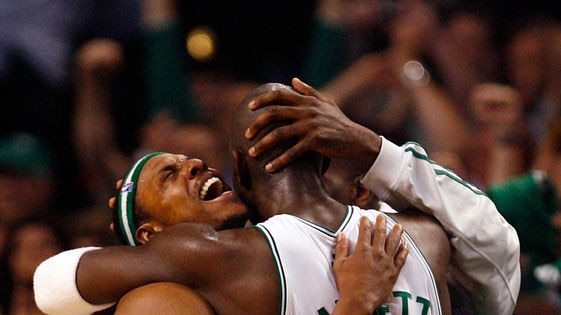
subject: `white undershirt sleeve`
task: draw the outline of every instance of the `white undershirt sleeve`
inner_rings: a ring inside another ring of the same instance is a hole
[[[520,266],[519,262],[520,248],[518,236],[515,230],[500,214],[491,200],[481,191],[472,185],[464,181],[455,174],[430,160],[422,147],[415,143],[408,143],[400,147],[383,138],[380,154],[361,182],[375,193],[379,198],[398,210],[408,206],[412,206],[435,217],[442,225],[449,235],[452,246],[452,264],[466,275],[475,289],[471,292],[480,309],[478,314],[512,314],[520,288]]]

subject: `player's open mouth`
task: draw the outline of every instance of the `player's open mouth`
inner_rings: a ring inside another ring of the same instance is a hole
[[[218,177],[211,177],[203,184],[199,194],[200,199],[204,201],[206,201],[214,199],[220,196],[224,191],[228,190],[223,183]]]

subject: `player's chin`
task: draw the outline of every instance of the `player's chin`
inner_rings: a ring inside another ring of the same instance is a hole
[[[216,219],[215,229],[218,230],[236,228],[243,228],[247,221],[248,211],[246,206],[233,191],[227,191],[217,198],[205,202],[207,205],[207,209],[214,213]]]

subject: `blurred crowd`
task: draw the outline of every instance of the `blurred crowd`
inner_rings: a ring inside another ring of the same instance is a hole
[[[251,2],[219,1],[200,3],[169,0],[0,0],[0,191],[0,252],[1,256],[0,315],[41,314],[34,304],[31,285],[33,268],[45,258],[70,247],[117,244],[108,226],[112,218],[107,200],[116,193],[115,182],[123,176],[132,161],[150,151],[166,151],[198,157],[230,176],[230,158],[225,141],[232,107],[260,83],[276,81],[288,84],[291,77],[298,77],[333,99],[349,117],[396,143],[415,141],[425,146],[431,159],[455,172],[460,178],[487,192],[505,218],[517,229],[521,243],[522,287],[516,314],[561,314],[561,246],[559,242],[561,186],[561,16],[554,1],[504,2],[464,0],[327,0]],[[189,55],[185,44],[189,33],[203,26],[215,52],[205,60]]]

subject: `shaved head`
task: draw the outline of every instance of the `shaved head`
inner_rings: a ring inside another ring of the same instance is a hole
[[[271,130],[279,126],[289,124],[289,121],[284,121],[276,122],[264,128],[251,140],[246,139],[244,135],[246,130],[249,125],[256,117],[262,113],[263,109],[251,110],[248,108],[248,104],[254,99],[259,96],[282,89],[293,90],[291,87],[278,83],[270,83],[261,85],[255,89],[241,101],[234,111],[229,139],[230,149],[233,150],[238,150],[241,154],[246,155],[250,147],[258,141]],[[269,151],[256,159],[260,163],[259,165],[264,167],[265,163],[273,157],[278,155],[280,150],[277,149]],[[283,105],[281,104],[273,104],[276,105]]]
[[[263,203],[269,202],[265,198],[283,189],[282,179],[288,176],[299,175],[303,172],[312,172],[321,175],[321,158],[319,154],[311,152],[303,155],[278,172],[270,173],[265,170],[266,164],[295,144],[298,139],[288,139],[279,143],[262,154],[255,158],[248,155],[249,148],[264,137],[275,128],[292,124],[291,120],[275,121],[259,131],[255,137],[249,140],[245,137],[245,132],[252,122],[270,106],[289,106],[291,105],[274,103],[255,110],[248,109],[250,102],[258,97],[271,93],[274,99],[275,91],[288,90],[294,93],[298,93],[289,86],[277,83],[268,83],[258,87],[242,100],[233,112],[232,123],[229,136],[229,144],[234,160],[234,187],[239,196],[248,206],[251,213],[256,213]]]

